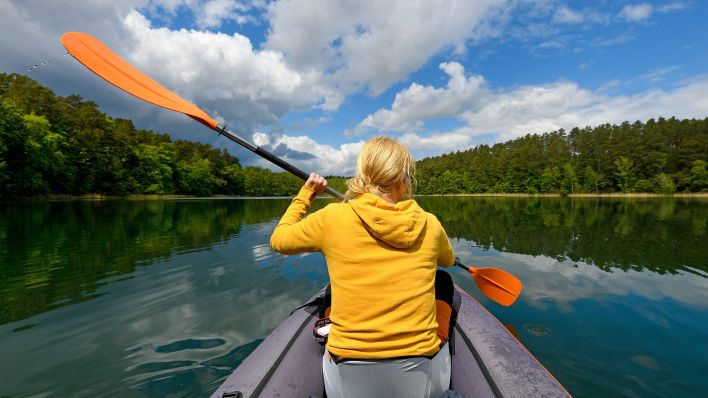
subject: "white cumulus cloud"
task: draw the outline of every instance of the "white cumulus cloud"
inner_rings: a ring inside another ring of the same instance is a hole
[[[314,171],[322,175],[351,176],[355,174],[356,159],[364,141],[343,144],[336,147],[319,143],[310,137],[305,135],[296,136],[282,135],[278,137],[273,137],[260,133],[255,133],[252,140],[258,145],[273,148],[278,156],[294,164],[305,172]],[[276,169],[273,165],[260,158],[258,165],[271,169]],[[309,156],[290,156],[289,152],[296,154],[306,154]],[[286,149],[283,153],[278,153],[279,148]]]
[[[586,89],[574,82],[562,80],[545,84],[523,86],[505,90],[501,89],[493,90],[485,84],[482,76],[465,77],[462,66],[455,63],[442,64],[449,78],[448,85],[440,88],[413,83],[397,94],[391,108],[379,110],[366,116],[351,133],[389,133],[400,134],[401,139],[421,156],[467,148],[477,143],[492,143],[516,138],[527,134],[542,133],[563,128],[594,126],[606,123],[618,123],[659,117],[704,118],[708,113],[708,98],[704,94],[708,89],[708,76],[699,76],[680,83],[672,90],[650,89],[631,95],[612,95],[605,86],[597,90]],[[462,125],[451,131],[426,131],[427,122],[442,117],[456,119]]]
[[[579,12],[577,12],[565,6],[563,6],[558,9],[553,17],[553,21],[559,23],[564,23],[573,24],[580,23],[584,21],[584,16]]]
[[[440,0],[412,3],[404,0],[374,1],[367,2],[353,1],[324,2],[317,0],[293,0],[270,3],[269,18],[272,28],[265,47],[283,52],[291,64],[302,70],[313,69],[326,72],[322,78],[337,88],[337,96],[326,99],[325,108],[332,109],[338,107],[343,97],[366,87],[375,95],[381,93],[394,83],[400,81],[419,68],[435,54],[447,48],[463,50],[466,41],[477,37],[477,29],[489,18],[502,11],[508,2],[504,0],[478,0],[474,1]]]
[[[674,2],[672,3],[668,3],[657,6],[647,3],[628,4],[623,7],[619,14],[619,18],[632,22],[642,22],[648,20],[655,13],[668,13],[682,10],[688,8],[688,4],[684,2]]]
[[[630,21],[642,21],[648,19],[654,11],[654,7],[647,3],[641,3],[639,4],[629,4],[623,7],[619,15],[623,18]]]
[[[421,130],[426,119],[444,117],[455,117],[468,109],[480,106],[484,99],[488,95],[488,91],[483,88],[484,79],[480,76],[464,77],[464,67],[459,63],[453,62],[439,64],[441,68],[449,78],[446,88],[435,88],[431,86],[423,86],[416,83],[411,84],[408,88],[397,93],[391,109],[382,109],[368,116],[353,130],[347,134],[352,135],[362,134],[374,129],[396,132],[413,132]]]
[[[177,17],[177,12],[181,9],[185,9],[192,13],[195,24],[201,28],[219,28],[224,22],[233,21],[239,24],[252,23],[258,23],[257,19],[252,15],[249,12],[255,9],[263,9],[265,6],[263,1],[212,0],[149,0],[145,8],[151,16],[163,20],[167,20]]]
[[[315,75],[295,71],[288,66],[280,52],[268,50],[255,50],[248,38],[239,34],[226,34],[182,29],[154,28],[142,14],[134,11],[126,16],[123,22],[131,38],[132,46],[126,49],[128,59],[140,69],[150,71],[150,75],[167,87],[175,89],[179,94],[207,109],[208,113],[228,116],[226,121],[236,124],[236,128],[241,131],[253,131],[258,125],[277,124],[282,116],[289,111],[308,108],[321,97],[324,89],[318,85]]]

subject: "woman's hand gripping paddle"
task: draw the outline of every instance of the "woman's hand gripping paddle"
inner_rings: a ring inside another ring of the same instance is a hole
[[[115,86],[138,98],[151,103],[189,116],[213,130],[297,176],[303,180],[307,180],[310,175],[264,149],[251,143],[222,127],[202,110],[161,85],[128,63],[97,39],[85,33],[77,32],[67,32],[61,38],[62,43],[72,56],[93,72]],[[326,187],[325,192],[343,201],[344,196],[330,187]]]
[[[520,280],[506,271],[494,268],[478,268],[470,267],[459,262],[459,259],[456,258],[455,265],[459,266],[468,271],[475,281],[480,290],[492,300],[504,306],[509,306],[515,302],[519,295],[522,289],[522,284]]]

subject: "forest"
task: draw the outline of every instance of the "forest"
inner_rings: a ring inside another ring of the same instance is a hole
[[[596,127],[574,128],[569,131],[561,130],[540,134],[531,134],[509,141],[492,145],[480,145],[471,149],[424,159],[417,162],[417,194],[477,193],[559,193],[563,195],[577,193],[647,192],[669,194],[676,192],[706,192],[708,188],[708,118],[684,120],[658,118],[643,122],[625,122],[620,125],[605,124]]]
[[[61,97],[26,76],[15,74],[0,74],[0,197],[34,197],[52,194],[79,195],[93,193],[122,196],[130,194],[245,195],[254,196],[277,195],[290,195],[298,190],[301,180],[287,173],[276,173],[262,168],[242,167],[235,156],[206,144],[171,139],[169,135],[136,129],[131,120],[112,118],[101,112],[95,102],[83,100],[79,95]]]
[[[96,193],[109,195],[150,194],[277,196],[294,194],[303,182],[286,172],[277,172],[255,167],[242,167],[237,158],[226,151],[205,144],[173,139],[167,134],[137,129],[130,120],[111,117],[101,112],[96,103],[77,95],[57,96],[50,89],[23,75],[0,73],[0,198],[37,197],[54,194],[77,195]],[[580,128],[530,135],[490,146],[485,145],[417,161],[416,194],[491,193],[555,193],[654,192],[661,193],[708,191],[708,120],[659,119],[640,122]],[[346,178],[329,176],[330,185],[343,192]]]

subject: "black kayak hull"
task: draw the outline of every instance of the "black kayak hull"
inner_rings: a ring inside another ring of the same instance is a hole
[[[565,397],[570,396],[560,383],[550,374],[498,320],[473,298],[456,286],[455,291],[455,305],[458,315],[452,338],[452,363],[451,388],[464,397],[496,398],[503,397]],[[312,331],[314,323],[318,318],[316,304],[298,309],[266,338],[223,383],[213,394],[211,398],[234,397],[323,397],[324,389],[322,374],[322,363],[323,347],[313,338]]]

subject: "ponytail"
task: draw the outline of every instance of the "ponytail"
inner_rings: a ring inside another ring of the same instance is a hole
[[[374,137],[366,142],[359,154],[357,161],[357,175],[346,182],[348,187],[346,195],[353,198],[365,193],[381,196],[395,189],[399,184],[403,183],[405,196],[413,195],[413,184],[415,172],[415,161],[405,146],[393,138],[385,137]]]

